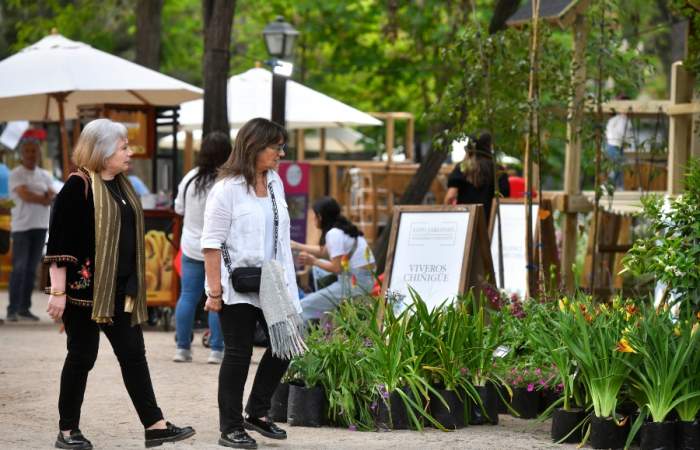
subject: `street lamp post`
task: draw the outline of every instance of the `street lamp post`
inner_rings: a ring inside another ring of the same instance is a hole
[[[267,25],[263,31],[263,35],[268,53],[271,58],[268,63],[272,68],[272,99],[271,120],[285,127],[286,89],[286,84],[287,78],[291,75],[293,68],[293,64],[287,60],[291,59],[293,53],[294,45],[299,33],[292,25],[284,21],[283,16],[278,16],[275,20]]]

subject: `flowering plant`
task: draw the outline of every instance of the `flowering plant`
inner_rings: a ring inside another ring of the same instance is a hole
[[[630,325],[629,318],[619,298],[615,299],[612,305],[600,304],[596,305],[590,296],[579,295],[575,300],[569,303],[559,317],[560,321],[555,324],[564,344],[574,359],[582,375],[582,380],[591,399],[595,415],[600,418],[615,417],[618,396],[621,388],[633,367],[637,358],[621,337],[624,329]]]
[[[553,370],[551,366],[541,365],[530,359],[517,361],[510,365],[510,370],[507,370],[503,376],[504,381],[513,388],[525,388],[529,392],[539,391],[545,388],[556,388],[555,380],[557,375]]]

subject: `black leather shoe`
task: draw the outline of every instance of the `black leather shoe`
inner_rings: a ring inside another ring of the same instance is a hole
[[[62,449],[85,450],[92,450],[93,447],[90,441],[84,437],[79,429],[71,430],[69,437],[65,437],[61,431],[59,431],[58,436],[55,443],[55,447]]]
[[[244,420],[244,427],[249,430],[253,430],[268,438],[275,439],[286,439],[287,437],[286,431],[280,428],[272,421],[268,418],[264,420],[249,417]]]
[[[180,441],[189,438],[195,434],[195,430],[190,426],[181,428],[176,426],[169,422],[166,422],[166,429],[159,429],[145,430],[145,446],[148,448],[162,445],[163,443]]]
[[[244,449],[257,449],[257,442],[251,437],[248,434],[244,429],[237,429],[229,433],[222,433],[218,443],[222,446],[233,448]]]

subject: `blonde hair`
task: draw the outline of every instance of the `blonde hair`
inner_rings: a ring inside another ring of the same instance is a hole
[[[127,138],[127,128],[122,124],[104,118],[94,120],[90,122],[83,128],[73,154],[72,159],[75,165],[79,167],[84,167],[94,172],[98,172],[104,169],[106,160],[113,155],[117,148],[119,141]]]

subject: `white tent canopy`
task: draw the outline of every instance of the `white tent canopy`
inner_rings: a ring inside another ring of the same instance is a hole
[[[289,79],[286,87],[286,120],[288,129],[331,128],[349,126],[379,126],[382,122],[367,114],[330,97]],[[271,106],[272,74],[267,70],[260,68],[254,68],[229,79],[227,92],[228,106],[228,118],[232,128],[239,128],[249,120],[256,117],[270,118]],[[181,104],[180,125],[187,130],[202,129],[203,115],[203,100],[196,100]]]
[[[65,119],[77,118],[77,106],[84,104],[109,103],[134,104],[149,104],[159,106],[178,105],[183,102],[203,97],[201,89],[155,71],[96,49],[84,43],[70,40],[58,34],[52,34],[0,62],[0,121],[22,120],[41,121],[59,121],[59,113],[56,101],[51,99],[51,94],[67,93],[64,105]]]

